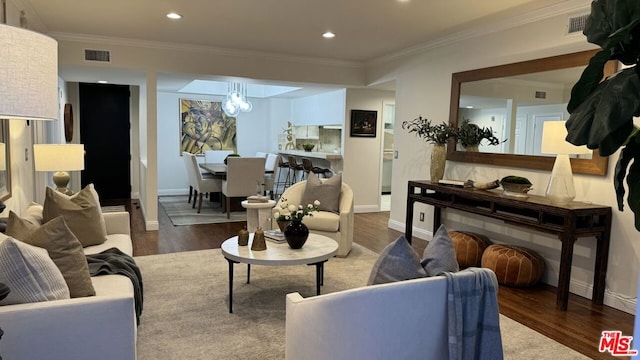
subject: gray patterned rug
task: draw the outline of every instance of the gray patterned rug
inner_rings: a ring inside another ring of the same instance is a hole
[[[246,221],[246,212],[242,211],[231,213],[231,218],[227,219],[226,213],[223,213],[219,202],[213,202],[208,199],[203,199],[201,212],[197,214],[197,208],[192,208],[192,204],[188,203],[188,196],[159,196],[159,203],[164,209],[174,226],[183,225],[205,224],[216,223]]]
[[[279,267],[253,266],[251,273],[251,285],[241,281],[246,278],[246,265],[236,265],[234,288],[234,314],[228,314],[228,264],[218,249],[198,251],[137,257],[135,259],[141,270],[144,283],[144,309],[138,330],[137,347],[137,360],[174,359],[187,360],[198,359],[283,359],[285,340],[285,294],[298,291],[304,298],[315,294],[315,268],[307,266]],[[501,315],[501,322],[505,359],[588,359],[582,355],[520,324]],[[324,294],[365,285],[377,254],[355,243],[353,249],[348,258],[333,258],[325,266]]]

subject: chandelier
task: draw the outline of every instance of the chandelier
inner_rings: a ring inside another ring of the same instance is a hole
[[[228,84],[228,93],[222,105],[222,108],[225,114],[230,117],[235,117],[241,112],[250,112],[252,109],[252,103],[247,100],[247,85],[233,82]]]

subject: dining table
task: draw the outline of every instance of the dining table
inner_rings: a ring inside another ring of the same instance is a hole
[[[225,177],[226,177],[227,171],[227,165],[223,163],[201,163],[200,162],[199,167],[205,170],[214,176]],[[265,170],[265,174],[272,174],[275,172],[273,171]]]

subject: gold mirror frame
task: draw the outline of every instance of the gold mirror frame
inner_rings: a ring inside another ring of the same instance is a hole
[[[12,190],[11,181],[10,142],[9,131],[9,120],[5,119],[0,119],[0,143],[5,143],[6,168],[4,176],[4,181],[0,181],[0,201],[4,201],[12,197],[11,188]]]
[[[592,50],[521,62],[456,73],[452,74],[450,109],[450,124],[457,128],[458,126],[460,91],[462,83],[497,78],[561,69],[582,66],[586,66],[597,50]],[[463,162],[542,170],[551,170],[555,159],[554,157],[497,153],[489,153],[460,151],[456,147],[455,140],[450,139],[447,148],[447,160]],[[590,159],[582,159],[570,158],[573,173],[600,175],[607,175],[608,157],[600,157],[596,149]],[[611,61],[605,66],[605,76],[615,73],[617,62]]]

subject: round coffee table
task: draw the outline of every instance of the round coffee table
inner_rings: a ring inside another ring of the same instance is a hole
[[[324,264],[337,252],[338,246],[337,242],[330,238],[325,236],[314,234],[310,234],[304,246],[300,249],[291,249],[287,243],[275,243],[267,240],[267,249],[262,251],[252,251],[251,246],[253,239],[254,233],[250,233],[249,245],[245,246],[238,246],[237,236],[232,237],[224,241],[221,247],[222,254],[228,262],[229,266],[229,312],[232,313],[233,287],[233,282],[234,264],[239,263],[243,263],[247,264],[247,283],[250,283],[250,268],[251,264],[257,265],[280,266],[305,265],[316,265],[316,289],[317,295],[320,295],[320,288],[323,284]]]

